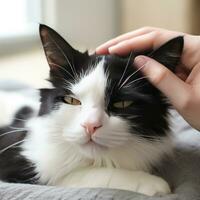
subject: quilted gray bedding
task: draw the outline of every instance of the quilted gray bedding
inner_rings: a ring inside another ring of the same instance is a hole
[[[59,188],[47,186],[16,184],[0,183],[0,200],[199,200],[200,196],[188,196],[184,194],[172,194],[162,197],[148,197],[144,195],[128,191],[119,190],[111,189],[103,189],[99,188],[93,189],[86,188],[82,189]]]
[[[0,182],[0,200],[33,200],[31,199],[38,200],[63,200],[67,199],[74,200],[130,200],[196,200],[200,200],[200,196],[191,196],[192,192],[187,190],[191,190],[197,186],[189,189],[188,187],[183,185],[185,193],[177,191],[177,194],[172,194],[162,197],[149,197],[136,193],[128,191],[109,189],[103,189],[99,188],[95,189],[84,188],[84,189],[60,188],[56,187],[22,184],[12,184]],[[178,139],[177,141],[183,144],[187,142],[198,145],[200,145],[200,136],[199,132],[191,129],[176,112],[172,112],[173,129],[176,134]],[[0,89],[2,89],[2,84],[0,84]],[[10,88],[6,88],[6,90],[10,90]]]
[[[150,197],[132,192],[119,190],[107,189],[87,189],[89,188],[81,189],[71,189],[59,188],[47,186],[26,185],[20,184],[13,184],[1,183],[0,186],[0,200],[179,200],[177,199],[183,200],[187,200],[182,197],[180,195],[178,199],[178,195],[171,195],[164,197]],[[197,200],[196,198],[192,198],[189,200]]]

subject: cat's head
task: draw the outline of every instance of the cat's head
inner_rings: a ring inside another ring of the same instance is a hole
[[[152,153],[147,151],[162,151],[157,148],[156,144],[162,143],[164,138],[166,138],[169,127],[167,118],[168,110],[168,105],[165,98],[155,87],[151,85],[147,78],[142,74],[140,70],[133,66],[133,61],[135,56],[133,52],[128,57],[122,57],[115,55],[88,55],[88,53],[81,53],[73,48],[56,32],[50,28],[44,25],[40,25],[40,34],[45,53],[50,67],[50,80],[55,88],[45,93],[42,104],[41,115],[49,110],[59,125],[58,134],[61,134],[62,139],[80,148],[80,151],[89,156],[93,156],[97,154],[101,154],[114,149],[125,149],[128,145],[139,154],[140,150],[146,153]],[[174,72],[175,67],[179,62],[183,47],[183,37],[178,37],[171,40],[156,50],[147,54],[166,66]],[[150,149],[146,148],[149,144]]]

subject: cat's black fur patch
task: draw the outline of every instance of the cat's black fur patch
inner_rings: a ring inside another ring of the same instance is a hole
[[[2,152],[1,151],[10,146],[25,139],[28,132],[27,130],[22,130],[20,129],[24,129],[25,120],[28,120],[32,115],[32,109],[28,107],[22,107],[16,114],[11,125],[4,127],[0,128],[0,180],[8,182],[25,183],[36,183],[37,179],[34,165],[26,159],[21,154],[21,150],[23,150],[19,147],[23,142],[8,149]],[[12,133],[7,133],[10,132]]]
[[[133,67],[133,58],[122,58],[115,56],[110,55],[105,57],[105,71],[107,71],[109,75],[108,78],[109,86],[108,84],[106,92],[107,112],[110,115],[116,115],[121,117],[129,122],[131,128],[130,132],[132,132],[135,134],[140,134],[140,136],[145,137],[153,136],[155,135],[164,136],[168,130],[168,121],[166,120],[167,114],[167,105],[165,100],[161,94],[156,88],[151,85],[147,79],[142,79],[143,75]],[[112,106],[115,101],[133,101],[133,104],[127,108],[123,109],[117,109]],[[131,83],[130,85],[126,84],[120,88],[120,86],[130,77],[129,81],[126,83]],[[124,70],[127,65],[127,71]],[[131,74],[135,74],[131,77],[130,76]],[[122,78],[122,73],[124,75]]]

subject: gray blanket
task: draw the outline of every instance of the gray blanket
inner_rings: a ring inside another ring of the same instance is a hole
[[[0,186],[0,200],[55,200],[179,200],[184,200],[183,198],[179,199],[177,195],[171,195],[164,197],[147,197],[144,195],[139,194],[127,191],[118,190],[110,189],[87,189],[89,188],[81,189],[60,188],[45,186],[28,185],[18,184],[13,184],[1,183]],[[196,199],[189,199],[192,200],[198,200]]]

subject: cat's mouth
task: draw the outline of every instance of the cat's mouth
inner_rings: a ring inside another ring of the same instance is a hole
[[[94,148],[97,147],[95,148],[107,149],[107,147],[99,143],[92,138],[91,138],[84,144],[83,145],[83,146],[92,147],[90,148]]]
[[[80,148],[81,153],[85,155],[86,157],[94,159],[95,157],[96,159],[96,156],[104,155],[108,150],[108,147],[105,146],[99,143],[97,142],[99,141],[89,140],[88,141],[83,144],[83,143],[80,145],[81,149]]]

